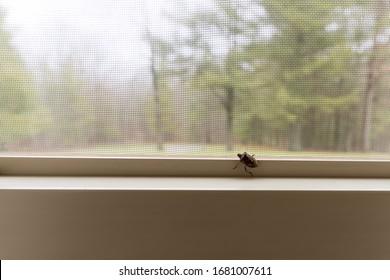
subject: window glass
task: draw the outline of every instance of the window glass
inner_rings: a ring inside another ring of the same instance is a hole
[[[390,2],[383,0],[332,0],[326,1],[284,0],[86,0],[0,0],[0,155],[32,155],[137,156],[232,157],[245,151],[258,157],[311,157],[390,159]]]

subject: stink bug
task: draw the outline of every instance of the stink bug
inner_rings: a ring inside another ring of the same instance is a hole
[[[240,161],[239,161],[233,169],[235,169],[238,167],[239,163],[243,163],[245,166],[245,171],[251,175],[253,178],[253,173],[249,171],[246,169],[247,167],[254,168],[258,167],[258,163],[254,156],[255,155],[250,155],[246,152],[242,153],[238,153],[237,156],[238,156]]]

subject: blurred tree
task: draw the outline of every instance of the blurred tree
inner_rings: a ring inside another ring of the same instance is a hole
[[[267,42],[261,44],[255,43],[250,48],[252,59],[249,63],[256,70],[260,69],[270,77],[274,85],[273,90],[281,120],[279,124],[283,128],[287,128],[286,132],[289,136],[288,142],[290,150],[311,149],[339,149],[342,135],[341,131],[343,117],[350,114],[358,101],[358,94],[355,77],[359,77],[356,63],[357,53],[353,51],[348,41],[349,31],[347,27],[343,25],[344,13],[350,2],[345,3],[338,1],[310,1],[296,0],[292,1],[278,0],[254,1],[266,10],[268,26],[272,26],[274,33]]]
[[[63,60],[55,69],[45,68],[45,76],[46,80],[44,85],[45,89],[45,102],[53,117],[53,126],[48,132],[48,137],[54,142],[52,145],[57,148],[74,147],[79,147],[88,144],[91,138],[95,138],[96,134],[90,133],[90,126],[94,123],[95,119],[93,112],[93,105],[88,99],[89,85],[87,81],[86,75],[80,66],[81,62],[73,58],[68,58]]]
[[[375,105],[374,101],[374,97],[383,94],[381,87],[386,77],[383,73],[388,73],[386,69],[389,65],[390,47],[389,49],[390,33],[390,2],[387,0],[377,0],[373,1],[368,1],[364,2],[363,10],[367,19],[371,19],[371,23],[366,24],[364,31],[366,41],[370,46],[366,52],[366,61],[365,59],[366,70],[362,102],[362,116],[361,135],[360,150],[366,152],[373,148],[371,143],[373,136],[373,119],[376,108],[382,107],[380,103]],[[374,125],[388,127],[388,123],[390,118],[390,111],[387,107],[388,114],[378,114]],[[383,92],[389,92],[389,87]],[[381,119],[380,115],[384,116]],[[382,98],[376,100],[383,100]]]
[[[164,151],[164,142],[177,139],[176,135],[174,135],[177,130],[178,111],[174,109],[175,100],[174,96],[175,92],[173,88],[171,80],[172,76],[169,70],[169,58],[173,48],[163,39],[156,35],[154,35],[150,29],[148,21],[147,20],[145,30],[145,40],[149,49],[149,70],[152,83],[152,101],[150,98],[146,98],[144,110],[150,128],[154,136],[158,151]]]
[[[225,112],[226,124],[226,149],[230,152],[233,148],[234,123],[236,116],[236,112],[238,100],[243,93],[241,89],[243,74],[240,63],[240,49],[249,43],[252,37],[259,36],[255,29],[256,25],[254,23],[257,19],[258,10],[251,9],[253,6],[248,2],[244,2],[236,0],[225,0],[223,1],[213,1],[213,9],[206,11],[198,11],[194,12],[188,17],[184,19],[175,19],[182,24],[181,31],[177,33],[179,39],[171,44],[176,51],[177,57],[175,61],[175,67],[178,68],[181,75],[187,77],[182,79],[186,82],[190,82],[192,86],[199,90],[194,92],[202,92],[208,95],[214,95]]]
[[[226,0],[212,2],[212,8],[192,12],[187,16],[174,20],[181,23],[176,40],[170,44],[176,56],[172,62],[173,68],[181,78],[185,85],[192,84],[195,100],[202,100],[201,106],[206,107],[204,103],[214,105],[216,99],[226,115],[226,150],[232,150],[233,136],[245,143],[286,147],[292,150],[340,150],[351,151],[359,149],[359,145],[370,150],[370,140],[373,136],[371,121],[375,120],[375,133],[384,137],[388,128],[387,101],[384,88],[386,83],[378,83],[377,74],[389,57],[388,48],[383,46],[389,44],[389,2],[382,0],[375,1],[361,0],[352,1],[256,0],[241,1]],[[208,121],[202,114],[207,114],[207,110],[197,115],[199,121]],[[373,110],[373,100],[382,100],[382,107],[378,101],[375,105],[382,110]],[[214,96],[207,101],[195,95]]]
[[[164,150],[164,140],[162,106],[162,98],[160,81],[159,64],[159,48],[158,39],[154,36],[152,36],[149,25],[149,21],[147,21],[146,26],[146,42],[148,43],[150,52],[149,63],[150,72],[152,80],[152,84],[154,99],[154,112],[152,113],[154,116],[154,127],[157,149],[160,151]]]
[[[0,9],[0,102],[0,149],[6,149],[9,144],[16,144],[20,141],[29,139],[38,134],[46,127],[50,124],[50,116],[39,104],[38,95],[38,91],[32,76],[28,71],[21,57],[11,44],[12,36],[5,26],[5,13],[3,9]]]
[[[80,92],[79,102],[81,100],[81,106],[85,107],[87,115],[83,116],[87,121],[86,126],[86,135],[88,144],[112,144],[118,142],[122,137],[124,131],[120,129],[120,123],[121,111],[120,100],[117,100],[117,95],[124,95],[126,91],[125,89],[121,89],[119,85],[114,86],[107,81],[99,80],[96,78],[86,80],[87,85],[86,88],[86,92]]]

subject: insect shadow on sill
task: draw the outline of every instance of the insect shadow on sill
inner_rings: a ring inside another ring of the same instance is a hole
[[[248,170],[247,171],[247,167],[252,168],[256,168],[258,167],[258,163],[254,156],[256,155],[251,155],[246,152],[242,153],[238,153],[237,156],[239,157],[239,161],[235,166],[233,169],[236,169],[240,163],[242,163],[246,166],[244,168],[247,173],[249,173],[253,178],[253,173]]]

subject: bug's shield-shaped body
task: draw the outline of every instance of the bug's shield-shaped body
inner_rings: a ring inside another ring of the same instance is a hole
[[[253,154],[252,156],[245,152],[243,153],[238,153],[237,156],[238,156],[240,160],[233,169],[237,168],[237,167],[239,163],[243,163],[245,166],[245,171],[251,175],[252,177],[253,175],[253,173],[247,170],[246,167],[254,168],[258,167],[258,163]]]

